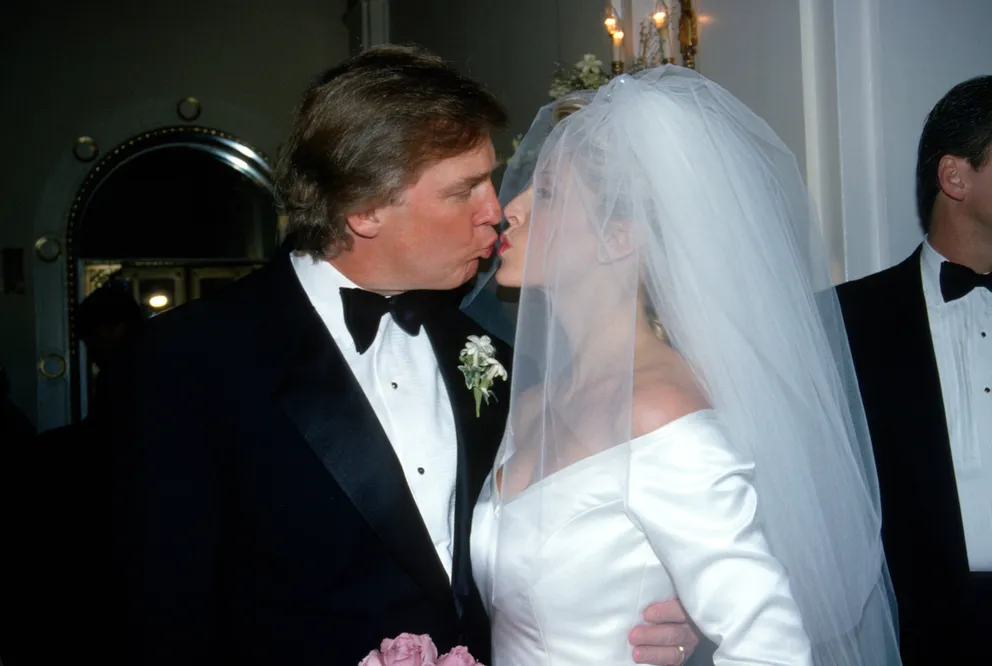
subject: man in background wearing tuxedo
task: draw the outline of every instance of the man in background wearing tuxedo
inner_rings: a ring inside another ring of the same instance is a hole
[[[987,643],[992,627],[992,273],[992,76],[981,76],[956,85],[930,112],[920,138],[917,169],[917,206],[926,239],[913,255],[895,267],[838,288],[873,444],[881,489],[884,541],[897,602],[904,664],[956,663],[956,657],[989,658]]]

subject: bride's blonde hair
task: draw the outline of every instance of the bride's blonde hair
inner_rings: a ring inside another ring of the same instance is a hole
[[[579,110],[588,104],[590,100],[585,96],[577,94],[562,97],[552,111],[552,126],[556,125],[562,120]]]

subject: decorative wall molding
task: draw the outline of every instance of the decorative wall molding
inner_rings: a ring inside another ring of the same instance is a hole
[[[37,259],[31,263],[35,312],[35,336],[38,359],[53,355],[70,358],[69,322],[66,302],[69,297],[69,285],[80,279],[79,266],[71,265],[63,251],[55,261],[47,262]],[[89,173],[98,164],[80,162],[73,153],[74,141],[71,136],[66,138],[66,148],[50,170],[37,201],[33,226],[35,238],[50,237],[65,245],[68,219],[75,196]],[[99,144],[109,150],[146,131],[175,124],[175,99],[163,97],[138,102],[109,111],[104,117],[91,119],[82,125]],[[281,132],[264,118],[218,99],[209,98],[205,105],[204,120],[246,140],[264,151],[275,152]],[[72,364],[58,377],[42,377],[37,384],[37,428],[39,432],[68,424],[71,418],[71,400]]]
[[[799,6],[803,91],[803,104],[807,185],[810,191],[829,263],[830,277],[835,284],[844,280],[845,265],[839,145],[837,140],[838,112],[836,65],[833,20],[833,0],[800,0]]]
[[[878,80],[879,58],[878,0],[800,0],[800,25],[802,49],[803,91],[807,183],[814,201],[829,259],[832,280],[837,283],[867,275],[888,265],[885,166],[882,159],[883,141]]]
[[[889,254],[885,167],[883,157],[883,134],[880,93],[880,40],[878,0],[833,0],[834,47],[836,52],[836,75],[841,205],[846,279],[856,279],[877,271],[889,265]]]
[[[389,43],[390,38],[389,9],[389,0],[361,0],[362,22],[362,43],[364,48],[381,44]]]

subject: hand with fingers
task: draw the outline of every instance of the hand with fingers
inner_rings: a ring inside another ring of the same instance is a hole
[[[631,630],[628,641],[634,646],[633,657],[635,662],[657,666],[683,666],[700,643],[700,634],[688,617],[679,600],[652,604],[645,610],[644,617],[646,624],[640,625]]]

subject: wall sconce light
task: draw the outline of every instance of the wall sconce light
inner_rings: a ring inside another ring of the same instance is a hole
[[[604,25],[608,33],[612,36],[619,26],[618,16],[612,4],[608,2],[605,11]]]
[[[632,72],[665,64],[680,64],[688,68],[695,68],[698,45],[698,18],[692,0],[657,0],[651,12],[644,18],[626,27],[638,29],[633,47],[636,52],[629,68],[624,65],[624,32],[622,20],[611,0],[607,0],[604,12],[604,25],[611,38],[612,54],[612,72],[615,77],[627,69]],[[630,3],[625,2],[624,7],[630,8]],[[646,8],[642,3],[640,11]]]
[[[152,308],[157,310],[164,308],[169,305],[170,299],[165,293],[159,292],[151,295],[148,299],[148,305]]]
[[[611,39],[611,48],[612,60],[611,69],[614,76],[621,74],[624,70],[624,63],[623,46],[624,32],[621,25],[620,19],[613,5],[611,0],[608,0],[605,10],[604,26]]]
[[[624,32],[621,30],[616,30],[611,34],[612,42],[612,72],[615,76],[623,73],[624,69],[623,46]]]

